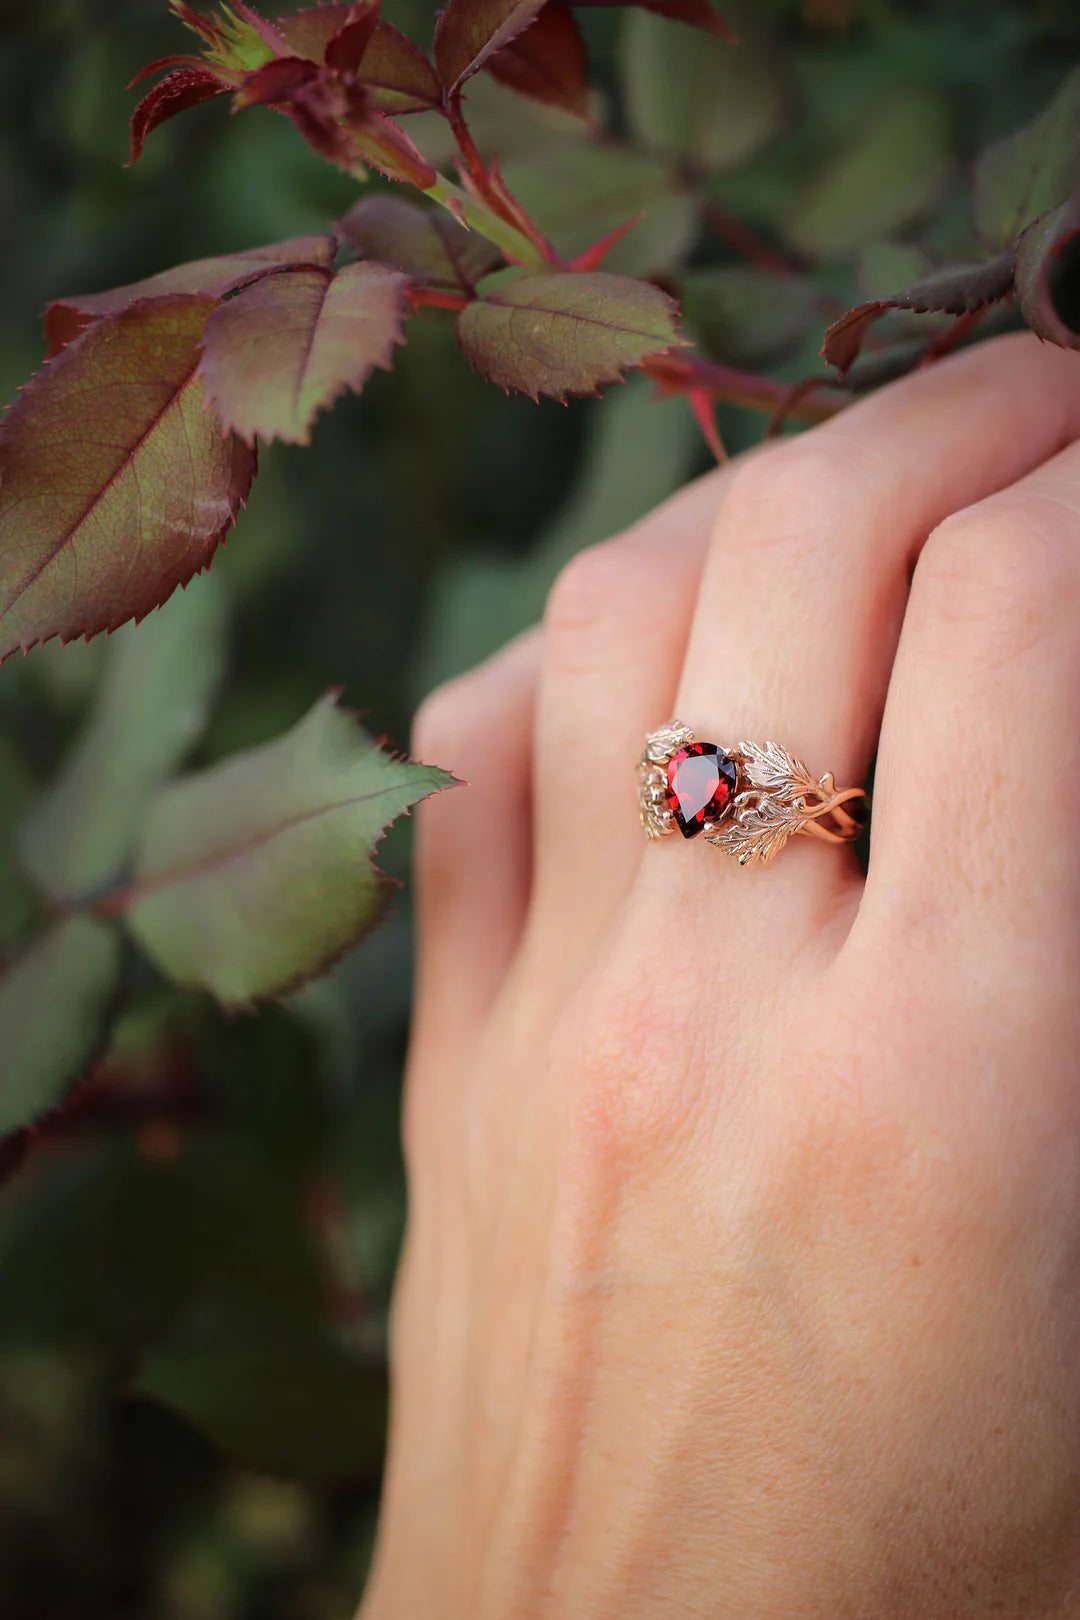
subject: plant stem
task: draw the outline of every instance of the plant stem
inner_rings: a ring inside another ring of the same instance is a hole
[[[547,262],[544,254],[523,232],[503,219],[484,204],[475,199],[447,177],[439,175],[434,185],[428,188],[425,194],[447,209],[459,222],[476,231],[500,249],[511,262],[535,268],[542,268]]]
[[[558,263],[558,256],[540,230],[507,190],[493,161],[490,171],[479,152],[466,122],[459,92],[447,97],[444,109],[466,173],[479,199],[498,215],[525,234],[542,256],[542,262]]]
[[[782,408],[792,418],[809,423],[821,422],[844,408],[851,399],[833,389],[799,396],[790,384],[717,363],[695,355],[665,353],[646,358],[640,368],[657,383],[664,394],[688,394],[693,390],[705,390],[718,400],[767,413],[771,416]]]
[[[704,198],[700,205],[702,218],[733,248],[749,262],[774,273],[789,274],[797,272],[802,268],[797,261],[769,244],[741,219],[713,199]]]

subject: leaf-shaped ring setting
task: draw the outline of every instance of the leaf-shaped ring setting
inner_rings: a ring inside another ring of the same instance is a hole
[[[731,748],[698,741],[691,729],[675,719],[648,735],[638,768],[640,820],[647,837],[654,840],[680,831],[687,839],[698,834],[745,866],[770,861],[794,834],[804,834],[828,843],[842,844],[854,841],[865,825],[870,798],[862,788],[837,789],[831,772],[815,779],[801,760],[778,743],[742,741]]]

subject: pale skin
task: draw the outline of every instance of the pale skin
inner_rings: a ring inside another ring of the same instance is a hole
[[[995,341],[905,379],[819,428],[699,481],[629,532],[576,558],[554,588],[544,625],[427,702],[413,748],[471,783],[421,808],[418,859],[420,974],[404,1119],[411,1215],[393,1312],[392,1429],[382,1523],[362,1620],[952,1620],[1080,1614],[1080,443],[1080,358],[1022,335]],[[646,843],[637,822],[635,767],[645,733],[676,714],[706,740],[777,739],[843,786],[862,783],[878,750],[870,871],[865,881],[852,852],[798,837],[770,866],[745,870],[700,840]]]

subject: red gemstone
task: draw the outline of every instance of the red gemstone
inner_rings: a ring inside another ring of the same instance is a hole
[[[713,825],[723,817],[736,786],[736,765],[715,745],[704,743],[692,743],[678,750],[670,759],[667,770],[669,801],[674,817],[684,837],[689,838],[699,833],[708,825]]]

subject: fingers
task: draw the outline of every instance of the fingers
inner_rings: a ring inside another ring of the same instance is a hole
[[[550,595],[544,626],[544,664],[538,702],[537,731],[535,924],[541,938],[559,935],[566,972],[573,973],[632,881],[642,854],[634,769],[646,731],[665,717],[673,699],[711,527],[730,473],[712,472],[678,494],[625,535],[580,553],[563,572]]]
[[[521,932],[528,902],[531,872],[532,730],[541,648],[538,630],[518,638],[479,668],[437,690],[422,706],[414,723],[413,756],[453,771],[467,786],[429,799],[417,808],[416,876],[419,943],[418,978],[418,1039],[431,1037],[446,1047],[474,1026],[494,997]]]
[[[716,741],[775,738],[803,757],[815,775],[831,769],[841,787],[862,782],[874,748],[907,596],[911,566],[930,530],[951,512],[1007,485],[1054,452],[1080,429],[1080,371],[1071,355],[1024,335],[997,340],[906,379],[738,474],[725,500],[705,571],[677,702],[677,714],[703,736]],[[791,930],[794,890],[802,888],[804,920],[822,914],[823,897],[845,874],[845,861],[801,839],[770,874],[771,892],[779,898],[778,927]],[[719,882],[749,885],[731,862],[710,862]],[[661,844],[654,853],[669,871],[675,852]]]
[[[1038,982],[1044,994],[1056,981],[1074,1000],[1080,953],[1080,447],[1073,445],[1011,488],[953,515],[931,535],[917,566],[888,698],[876,780],[872,869],[865,902],[867,914],[955,953],[971,942],[995,940],[1014,990]]]

